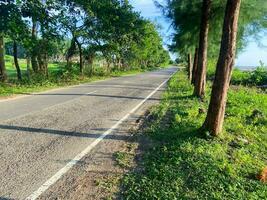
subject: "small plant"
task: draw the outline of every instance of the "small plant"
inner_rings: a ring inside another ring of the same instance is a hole
[[[132,161],[133,161],[133,157],[134,155],[130,153],[124,152],[116,152],[114,155],[115,160],[118,165],[123,168],[127,168],[131,167]]]

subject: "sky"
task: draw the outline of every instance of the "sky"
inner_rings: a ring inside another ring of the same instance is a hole
[[[136,11],[140,12],[142,16],[156,22],[161,25],[162,29],[160,32],[163,38],[165,46],[169,43],[171,43],[171,35],[173,31],[174,30],[170,27],[171,22],[165,19],[162,14],[160,10],[154,5],[153,0],[130,0],[130,2],[133,6]],[[247,46],[242,53],[239,54],[236,61],[236,66],[245,67],[253,67],[258,66],[260,61],[261,61],[267,65],[267,37],[260,42],[266,47],[259,47],[259,45],[255,42],[252,40],[248,40],[250,41]],[[171,55],[172,58],[175,58],[175,55]]]

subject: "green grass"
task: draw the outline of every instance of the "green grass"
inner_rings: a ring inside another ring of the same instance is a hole
[[[79,74],[78,66],[74,67],[73,71],[66,71],[64,67],[64,63],[49,63],[48,69],[49,71],[49,76],[48,78],[41,75],[32,75],[30,81],[26,77],[26,59],[19,59],[19,63],[22,71],[23,77],[23,81],[21,82],[17,81],[16,76],[16,71],[13,62],[13,57],[7,55],[5,58],[7,71],[8,75],[8,83],[0,83],[0,98],[12,96],[22,94],[36,92],[44,91],[50,89],[78,84],[100,80],[115,77],[126,75],[131,75],[146,71],[146,70],[137,69],[133,69],[128,71],[113,71],[109,73],[106,73],[103,68],[96,68],[93,76],[88,76],[85,71],[84,76]]]
[[[133,158],[134,156],[134,154],[127,152],[116,152],[115,154],[114,152],[114,157],[117,164],[119,166],[123,168],[127,168],[131,167]]]
[[[207,110],[208,102],[208,98],[202,103],[197,99],[191,96],[193,89],[186,79],[185,75],[180,72],[172,78],[169,84],[168,90],[160,104],[151,110],[150,120],[143,133],[148,136],[153,144],[153,148],[146,150],[141,160],[138,164],[139,169],[125,176],[122,182],[123,191],[122,195],[124,199],[160,199],[164,200],[185,199],[216,199],[221,200],[238,199],[267,199],[267,185],[257,180],[256,176],[267,164],[267,94],[255,89],[242,87],[235,87],[229,91],[223,135],[217,138],[211,138],[206,134],[198,131],[205,118],[205,114],[199,113],[199,109]]]
[[[7,72],[9,79],[16,79],[16,68],[15,68],[13,56],[7,55],[5,55],[5,59]],[[64,64],[56,63],[49,63],[48,68],[49,72],[51,73],[65,69],[64,68]],[[19,59],[19,64],[23,75],[25,76],[26,74],[27,66],[26,59]]]

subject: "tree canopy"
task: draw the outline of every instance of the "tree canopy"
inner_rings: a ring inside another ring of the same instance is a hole
[[[91,67],[96,56],[100,56],[107,64],[107,70],[116,69],[120,69],[143,68],[159,66],[169,61],[169,54],[163,47],[163,43],[155,25],[149,21],[141,17],[139,13],[134,11],[132,7],[127,0],[105,0],[101,1],[93,0],[84,1],[80,0],[49,0],[45,1],[37,0],[30,1],[24,0],[10,0],[12,1],[0,0],[1,21],[0,28],[5,41],[9,40],[17,42],[20,49],[21,48],[25,50],[27,59],[31,60],[32,70],[36,73],[48,74],[47,63],[56,57],[65,57],[67,70],[76,66],[74,60],[79,60],[78,65],[81,73],[83,73],[85,67]]]

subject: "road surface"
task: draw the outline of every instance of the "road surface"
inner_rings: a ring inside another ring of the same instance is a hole
[[[167,69],[135,75],[122,77],[96,82],[30,95],[24,97],[0,102],[0,156],[1,160],[0,165],[0,199],[34,199],[39,198],[56,183],[62,179],[70,169],[77,165],[84,156],[91,153],[91,149],[97,149],[99,144],[106,140],[123,140],[125,138],[117,133],[122,122],[126,120],[130,115],[143,108],[144,104],[156,98],[170,77],[178,68],[172,67]],[[105,148],[113,148],[111,145]]]

